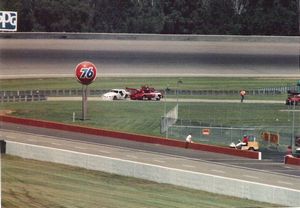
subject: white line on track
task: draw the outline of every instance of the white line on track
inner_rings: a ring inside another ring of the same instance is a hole
[[[110,154],[112,152],[101,150],[97,150],[98,152],[106,154]]]
[[[211,171],[224,174],[225,173],[227,172],[221,170],[211,169]]]
[[[251,162],[247,164],[253,164],[268,165],[277,165],[280,163],[276,162],[262,162],[264,163],[260,162]],[[232,165],[241,165],[245,164],[242,162],[240,163],[229,163]]]
[[[36,142],[36,140],[34,139],[27,139],[26,141],[32,142]]]
[[[259,177],[248,175],[243,175],[243,177],[245,177],[255,179],[259,179]]]
[[[62,144],[55,142],[51,142],[52,145],[59,145],[60,146]]]
[[[74,148],[82,150],[86,150],[87,148],[84,147],[74,146]]]
[[[277,181],[278,183],[288,185],[293,185],[293,184],[288,182],[282,181]]]
[[[161,163],[165,163],[165,161],[161,160],[154,159],[153,161],[156,162]]]
[[[133,158],[134,159],[138,159],[138,157],[134,155],[126,155],[126,157]]]
[[[189,165],[182,164],[184,165],[181,166],[188,168],[195,168],[195,166]]]

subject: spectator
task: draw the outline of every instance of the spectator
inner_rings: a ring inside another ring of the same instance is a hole
[[[244,135],[242,141],[237,144],[236,147],[236,148],[241,149],[243,145],[244,146],[247,146],[248,144],[248,142],[249,140],[247,135]]]
[[[289,146],[288,145],[286,155],[292,155],[292,148],[293,147]]]
[[[185,148],[188,148],[189,144],[192,143],[193,143],[192,140],[192,134],[190,133],[186,138]]]
[[[240,92],[241,100],[241,104],[243,102],[246,94],[245,90],[241,90]]]

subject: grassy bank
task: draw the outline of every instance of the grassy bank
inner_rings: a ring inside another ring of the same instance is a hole
[[[92,89],[104,89],[119,88],[132,87],[137,88],[143,85],[147,85],[152,86],[158,89],[163,89],[167,88],[174,89],[178,87],[182,90],[233,90],[238,90],[242,89],[249,90],[274,87],[281,87],[289,85],[295,85],[297,80],[293,78],[264,78],[242,77],[110,77],[98,77],[89,87]],[[1,90],[35,90],[58,89],[68,89],[81,88],[81,85],[77,82],[75,78],[41,78],[39,79],[16,79],[0,80]],[[176,83],[181,79],[181,84]]]
[[[140,208],[144,207],[159,208],[172,207],[181,208],[193,208],[200,207],[207,208],[248,207],[277,207],[270,204],[212,194],[205,192],[169,185],[156,183],[148,181],[114,175],[63,165],[24,159],[5,155],[2,158],[2,208],[21,208],[25,207],[38,208],[70,207],[85,208],[121,208]]]

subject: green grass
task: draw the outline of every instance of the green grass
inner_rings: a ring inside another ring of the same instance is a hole
[[[188,133],[192,132],[194,142],[206,143],[223,146],[227,146],[232,142],[236,142],[241,138],[243,133],[254,134],[259,139],[262,132],[266,131],[280,134],[280,142],[279,151],[286,151],[286,147],[290,145],[293,119],[293,113],[288,111],[288,106],[281,104],[219,103],[179,103],[179,119],[176,125],[183,125],[188,127],[175,127],[170,128],[168,134],[168,138],[183,140]],[[142,134],[155,136],[166,137],[165,133],[161,134],[160,129],[160,120],[164,113],[165,102],[154,102],[143,101],[137,102],[117,101],[111,102],[91,101],[87,104],[89,105],[87,120],[81,122],[81,102],[77,101],[55,102],[46,101],[44,102],[18,103],[3,103],[0,107],[14,111],[12,115],[20,117],[47,120],[68,123],[74,125],[88,126],[92,127],[124,132]],[[210,126],[225,127],[222,129],[212,129],[211,137],[202,137],[200,126]],[[300,112],[296,111],[294,116],[295,134],[300,134]],[[166,109],[168,110],[174,107],[175,103],[166,103]],[[268,143],[261,142],[260,145],[261,150],[268,147]],[[72,112],[76,112],[77,118],[73,124],[72,120]],[[255,130],[246,131],[241,129],[255,127]],[[239,129],[231,130],[227,127],[233,127]],[[298,111],[300,106],[296,106]],[[197,127],[189,127],[193,125]]]
[[[238,92],[237,94],[223,95],[212,95],[214,94],[208,95],[180,95],[179,93],[178,97],[181,99],[205,99],[224,100],[240,100],[240,96]],[[287,95],[286,93],[281,93],[283,94],[269,95],[261,95],[263,94],[257,95],[246,95],[245,97],[245,101],[250,100],[272,100],[285,102]],[[167,95],[167,98],[176,98],[176,95]]]
[[[245,89],[250,91],[256,89],[282,87],[291,85],[295,85],[297,80],[292,78],[264,78],[234,77],[232,78],[226,77],[170,77],[106,77],[101,77],[96,79],[96,81],[89,85],[89,89],[102,89],[123,88],[127,87],[138,88],[143,85],[148,85],[160,90],[163,90],[167,88],[174,90],[179,89],[179,91],[188,90],[231,90],[238,91],[241,89]],[[75,78],[40,78],[38,79],[8,79],[0,80],[0,86],[2,91],[35,90],[47,90],[70,89],[81,89],[81,86]],[[214,96],[208,95],[182,95],[179,93],[179,98],[224,99],[240,99],[239,94],[235,95],[227,95],[229,96],[221,95]],[[285,100],[287,96],[284,92],[284,94],[270,95],[247,95],[245,99],[261,99],[266,100],[270,99],[275,100]],[[167,95],[168,98],[175,98],[175,95]],[[178,80],[182,80],[182,84],[177,84]]]
[[[285,104],[262,104],[240,103],[179,103],[179,119],[176,124],[187,127],[173,127],[169,129],[168,138],[183,140],[189,132],[193,132],[193,141],[198,142],[224,146],[228,146],[232,142],[237,142],[242,136],[242,134],[254,134],[259,139],[262,132],[266,131],[280,134],[280,151],[286,151],[286,147],[290,144],[292,134],[293,114]],[[44,101],[42,102],[16,103],[4,103],[0,104],[0,109],[8,109],[13,111],[12,115],[19,117],[38,119],[67,123],[74,125],[79,125],[124,132],[164,137],[167,135],[160,132],[160,124],[161,118],[164,114],[165,107],[168,110],[174,107],[175,103],[154,102],[142,101],[138,102],[118,101],[109,102],[93,101],[88,102],[88,120],[81,121],[81,101]],[[300,106],[296,106],[297,111],[294,114],[295,135],[300,134]],[[204,126],[223,127],[223,129],[218,128],[213,130],[210,137],[202,137],[200,126]],[[268,143],[260,142],[261,149],[269,147]],[[75,111],[77,118],[73,124],[72,120],[72,115]],[[255,130],[246,131],[242,129],[255,127]],[[238,128],[231,131],[229,127]],[[196,127],[188,127],[192,125]]]
[[[222,208],[237,207],[241,208],[252,207],[280,207],[275,205],[213,194],[201,191],[171,185],[154,183],[149,181],[109,174],[101,172],[63,165],[25,159],[6,155],[1,157],[2,163],[2,208],[21,208],[25,207],[36,208],[65,208],[70,207],[85,208],[144,208],[148,207],[155,208],[176,208],[199,208]]]
[[[158,89],[164,89],[168,87],[171,89],[176,89],[178,85],[180,90],[185,90],[183,89],[192,90],[237,90],[244,89],[249,90],[272,87],[281,87],[289,85],[296,85],[296,80],[292,78],[260,78],[238,77],[188,77],[140,77],[136,78],[124,77],[98,77],[89,87],[92,89],[105,89],[118,88],[133,87],[137,88],[143,85],[147,85],[152,86]],[[0,80],[1,90],[35,90],[58,89],[72,89],[77,88],[81,89],[81,85],[77,82],[75,78],[42,78],[38,79],[14,79]],[[182,80],[182,84],[177,84],[178,80]]]
[[[47,120],[68,123],[72,123],[72,115],[75,111],[77,118],[75,124],[91,126],[98,128],[110,129],[112,130],[154,135],[159,135],[160,127],[160,119],[163,114],[164,107],[162,102],[108,102],[88,102],[88,114],[87,116],[88,120],[84,121],[80,121],[81,115],[81,102],[71,102],[44,102],[22,103],[16,103],[2,104],[1,108],[15,111],[13,115],[21,117]]]
[[[283,104],[271,104],[229,103],[180,103],[179,108],[179,118],[185,120],[196,121],[217,126],[249,127],[254,126],[291,126],[292,120],[292,113],[288,111],[288,107]],[[175,103],[153,102],[142,101],[140,102],[128,102],[124,101],[108,102],[102,102],[90,101],[88,104],[88,120],[84,121],[77,119],[74,124],[83,125],[119,131],[159,136],[165,136],[160,134],[160,120],[164,113],[165,105],[167,110],[174,107]],[[4,103],[0,104],[0,109],[7,109],[15,111],[11,114],[20,117],[40,119],[68,123],[72,123],[72,115],[75,111],[77,118],[81,118],[81,102],[77,101],[53,102],[43,102],[19,103]],[[300,126],[300,119],[299,112],[295,112],[295,122],[296,126]],[[295,107],[299,110],[299,106]]]

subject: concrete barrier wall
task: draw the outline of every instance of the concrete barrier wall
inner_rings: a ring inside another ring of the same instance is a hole
[[[286,157],[284,158],[285,164],[294,165],[296,165],[300,166],[300,158],[294,157],[290,155],[286,155],[288,156],[284,156]]]
[[[80,126],[76,125],[72,125],[55,122],[31,119],[13,117],[13,116],[0,116],[0,121],[9,122],[13,123],[33,126],[47,128],[81,133],[102,136],[141,142],[157,144],[168,146],[183,148],[185,147],[185,142],[176,140],[144,135],[126,133],[106,130],[87,127]],[[261,152],[248,151],[244,151],[231,148],[195,143],[189,145],[189,149],[193,149],[198,150],[218,153],[231,155],[249,158],[256,159],[261,159]]]
[[[20,143],[7,141],[7,154],[18,156],[25,158],[52,162],[75,166],[93,170],[101,171],[120,175],[129,176],[161,183],[165,183],[201,190],[219,194],[238,197],[253,200],[290,206],[300,206],[300,191],[286,188],[240,180],[196,172],[177,169],[131,161],[107,157],[64,150]]]
[[[4,32],[0,34],[0,38],[23,39],[84,39],[119,40],[145,40],[168,41],[211,41],[215,42],[220,41],[228,41],[232,42],[236,41],[247,42],[272,42],[295,43],[299,43],[300,38],[297,36],[249,36],[227,35],[187,35],[165,34],[139,34],[117,33],[75,33],[53,32]]]

